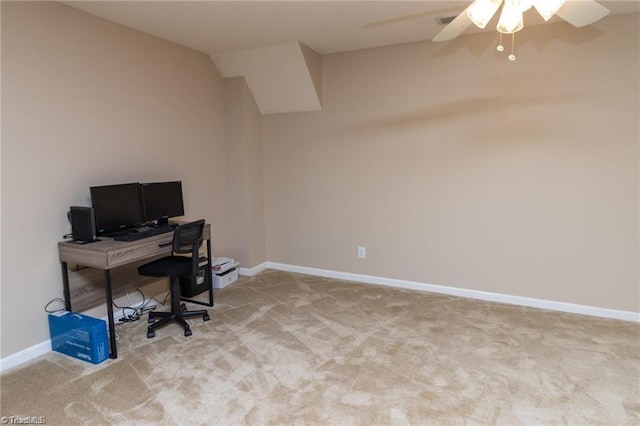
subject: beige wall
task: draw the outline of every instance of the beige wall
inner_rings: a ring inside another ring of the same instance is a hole
[[[420,43],[323,56],[323,112],[271,115],[263,117],[267,250],[267,259],[276,262],[630,311],[640,312],[638,228],[639,60],[638,15],[606,18],[593,27],[577,30],[562,23],[527,29],[516,38],[518,59],[513,64],[495,52],[495,34],[462,37],[448,44]],[[367,259],[358,259],[355,249],[360,245],[367,247]]]
[[[228,198],[228,206],[234,218],[228,222],[232,234],[237,237],[232,240],[226,255],[233,258],[245,267],[253,267],[266,261],[265,229],[264,220],[264,199],[262,153],[260,113],[244,78],[237,77],[224,79],[226,119],[227,168],[229,177],[229,192],[234,195]],[[218,202],[225,202],[222,198]]]
[[[49,300],[62,296],[62,284],[56,244],[70,229],[65,215],[70,205],[90,205],[89,187],[93,185],[172,179],[183,180],[186,216],[190,219],[204,218],[212,223],[214,252],[223,254],[231,237],[226,227],[229,216],[225,204],[218,201],[228,196],[224,138],[224,110],[222,84],[209,57],[185,48],[91,16],[58,3],[3,2],[2,12],[2,358],[49,338],[46,313],[42,309]]]

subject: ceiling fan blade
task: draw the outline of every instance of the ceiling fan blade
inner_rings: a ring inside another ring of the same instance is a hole
[[[466,9],[462,12],[446,26],[431,40],[437,42],[447,41],[455,38],[465,30],[472,22],[469,18],[467,14]]]
[[[576,27],[582,27],[593,23],[606,16],[610,12],[607,8],[592,0],[582,0],[578,1],[567,1],[559,10],[556,14],[558,16]]]

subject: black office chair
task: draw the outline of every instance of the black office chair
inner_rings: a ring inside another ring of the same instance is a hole
[[[203,240],[204,219],[184,224],[177,227],[174,232],[172,246],[172,255],[164,257],[138,267],[138,273],[143,276],[160,277],[171,277],[171,312],[162,312],[150,311],[148,319],[149,325],[146,337],[151,338],[155,336],[155,329],[164,326],[173,320],[184,326],[184,335],[189,337],[192,333],[190,327],[184,318],[202,316],[204,322],[210,319],[207,310],[188,311],[185,304],[180,305],[180,288],[179,277],[190,274],[192,280],[196,280],[198,270],[199,258],[198,252]],[[176,253],[185,254],[190,253],[191,257],[175,255]],[[156,322],[156,318],[162,318]]]

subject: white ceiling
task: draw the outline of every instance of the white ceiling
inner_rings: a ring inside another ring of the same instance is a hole
[[[147,1],[64,1],[65,4],[109,20],[188,47],[212,55],[246,49],[253,49],[294,42],[299,42],[322,54],[362,49],[431,39],[443,28],[435,18],[457,15],[472,1],[373,1],[294,1],[243,1],[239,0],[197,1]],[[611,11],[610,15],[640,12],[640,0],[623,1],[598,1]],[[544,23],[534,10],[525,13],[525,26]],[[465,33],[479,31],[472,25]],[[494,31],[495,25],[490,24],[486,30]]]

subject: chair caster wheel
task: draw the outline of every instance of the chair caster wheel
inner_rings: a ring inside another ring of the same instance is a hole
[[[151,338],[155,337],[155,332],[153,331],[148,331],[147,334],[147,338]]]
[[[180,307],[181,308],[181,312],[185,312],[187,309],[186,304],[182,303]]]
[[[191,336],[192,334],[192,332],[190,328],[186,328],[184,333],[185,337]]]
[[[203,317],[203,321],[208,321],[210,320],[210,316],[208,314],[204,314]]]

